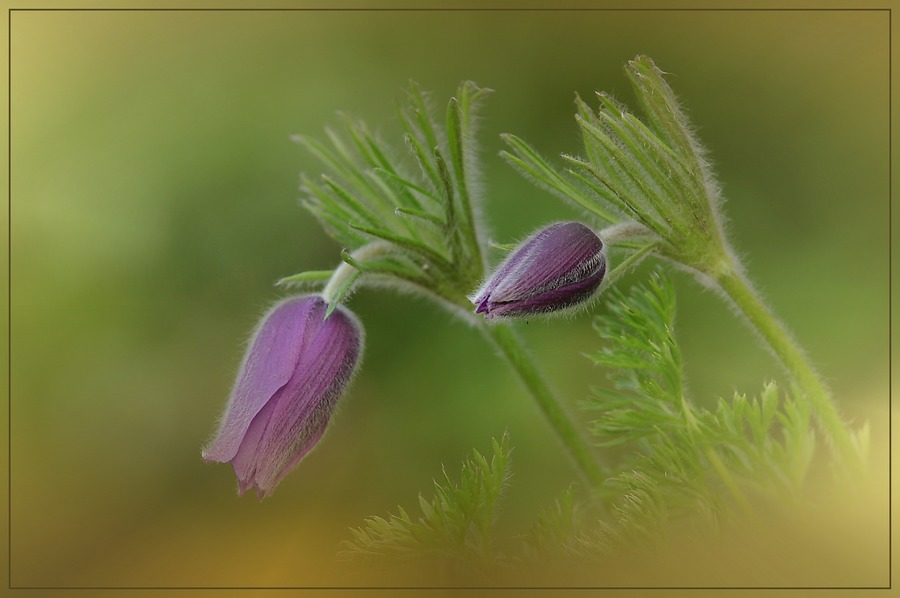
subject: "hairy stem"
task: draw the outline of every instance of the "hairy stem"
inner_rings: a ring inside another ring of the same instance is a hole
[[[804,395],[797,400],[807,400],[818,419],[821,429],[838,459],[845,465],[853,468],[861,466],[861,457],[856,448],[847,425],[841,417],[827,390],[802,351],[781,323],[775,317],[753,288],[750,282],[733,267],[724,268],[714,278],[727,297],[733,302],[766,342],[803,391]]]
[[[567,451],[589,483],[595,487],[603,483],[603,475],[588,445],[581,436],[564,408],[552,391],[537,368],[532,358],[523,347],[519,338],[508,324],[501,324],[482,326],[486,334],[501,351],[520,378],[557,434]]]
[[[333,271],[322,292],[323,297],[330,306],[347,290],[343,288],[349,284],[353,284],[361,271],[353,263],[373,258],[388,253],[391,249],[391,245],[384,241],[375,241],[356,250]]]

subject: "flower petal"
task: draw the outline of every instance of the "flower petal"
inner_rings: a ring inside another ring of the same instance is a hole
[[[484,317],[526,315],[563,309],[576,305],[589,298],[597,288],[605,275],[606,266],[604,261],[594,272],[584,278],[562,286],[549,289],[521,300],[504,303],[491,303],[490,310]]]
[[[305,331],[312,321],[321,320],[326,306],[321,298],[306,296],[292,298],[279,303],[268,312],[255,332],[242,364],[232,393],[215,438],[203,451],[203,458],[208,461],[228,462],[236,456],[252,421],[278,390],[285,386],[294,374],[308,336]]]
[[[237,478],[239,487],[239,495],[243,495],[248,490],[255,487],[256,461],[259,444],[267,428],[276,403],[274,399],[268,402],[253,419],[241,443],[237,453],[231,462]]]
[[[591,229],[579,222],[559,222],[546,227],[530,237],[504,261],[498,269],[471,299],[476,306],[475,313],[484,313],[485,317],[537,314],[567,308],[589,299],[599,286],[606,272],[606,260],[603,243]]]
[[[587,227],[577,221],[553,224],[542,231],[524,249],[524,255],[517,261],[515,269],[499,280],[491,295],[492,302],[508,302],[524,299],[540,293],[550,288],[558,287],[580,278],[586,274],[584,266],[600,253],[603,247],[602,241]]]
[[[295,374],[279,393],[266,431],[257,448],[255,476],[257,491],[261,497],[269,494],[286,474],[312,449],[323,434],[336,404],[351,378],[359,359],[361,348],[360,326],[345,309],[337,308],[326,321],[316,320],[307,331],[309,342],[298,363]]]

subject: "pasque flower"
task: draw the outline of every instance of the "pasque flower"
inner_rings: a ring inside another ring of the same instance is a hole
[[[592,230],[579,222],[559,222],[551,225],[530,236],[507,258],[470,299],[476,307],[475,313],[484,313],[486,318],[501,316],[525,316],[556,311],[574,306],[588,300],[599,287],[606,272],[607,263],[604,244]]]
[[[317,294],[290,298],[277,304],[265,315],[252,338],[216,436],[203,451],[205,461],[231,462],[237,477],[240,495],[252,488],[260,499],[270,494],[283,478],[314,446],[323,434],[337,401],[346,389],[360,359],[362,351],[362,329],[354,316],[342,307],[337,307],[326,320],[327,302]]]

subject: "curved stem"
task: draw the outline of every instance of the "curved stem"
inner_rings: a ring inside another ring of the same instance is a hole
[[[753,288],[749,281],[732,266],[721,270],[714,278],[720,288],[759,333],[804,392],[804,396],[797,398],[806,400],[818,418],[820,426],[836,456],[845,464],[855,468],[861,466],[861,456],[846,424],[841,417],[827,390],[801,350],[784,327],[774,316]]]
[[[353,263],[373,258],[388,253],[391,249],[391,244],[385,241],[375,241],[358,249],[348,256],[342,255],[342,262],[332,273],[321,294],[329,305],[334,305],[347,292],[347,288],[355,282],[362,270]]]
[[[603,483],[603,475],[588,445],[581,436],[563,407],[546,382],[514,331],[509,325],[501,323],[482,327],[486,335],[501,351],[528,390],[555,431],[567,451],[589,483],[595,487]]]
[[[658,239],[648,228],[641,224],[633,221],[620,222],[606,227],[597,233],[604,243],[614,245],[623,241],[628,241],[638,239],[643,239],[649,237]]]

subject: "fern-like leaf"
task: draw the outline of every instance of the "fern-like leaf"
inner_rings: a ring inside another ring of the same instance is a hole
[[[735,514],[753,512],[762,500],[781,505],[798,501],[816,447],[808,408],[788,395],[783,397],[774,383],[766,384],[758,399],[737,393],[730,401],[720,400],[714,411],[694,406],[684,392],[681,353],[675,335],[675,292],[669,280],[656,272],[645,285],[611,295],[608,315],[597,318],[595,326],[608,345],[588,357],[608,369],[613,388],[596,388],[585,406],[596,417],[590,428],[599,445],[625,445],[631,448],[613,469],[607,495],[613,517],[601,526],[602,545],[659,543],[674,523],[689,521],[692,529],[717,529],[736,519]]]
[[[388,242],[395,258],[411,258],[400,268],[360,269],[360,277],[395,277],[438,294],[448,288],[470,289],[482,277],[484,268],[478,232],[474,123],[477,104],[488,91],[465,81],[447,107],[445,128],[438,127],[429,112],[425,95],[413,83],[408,94],[408,104],[400,113],[407,148],[417,168],[408,168],[393,149],[376,138],[363,122],[345,116],[342,133],[326,130],[328,144],[302,134],[293,138],[320,161],[326,171],[317,178],[302,176],[303,205],[319,220],[327,233],[353,253],[371,243]],[[306,279],[299,275],[287,278],[287,282]]]
[[[474,449],[471,458],[464,461],[459,478],[455,481],[443,468],[442,479],[434,481],[433,498],[419,497],[420,516],[414,518],[403,507],[398,507],[398,513],[389,515],[387,519],[375,516],[366,519],[363,526],[352,530],[353,539],[344,543],[343,555],[354,558],[390,557],[404,559],[429,558],[459,562],[483,570],[492,568],[497,561],[494,533],[494,526],[511,473],[508,434],[504,434],[500,441],[492,440],[492,455],[490,460]]]

